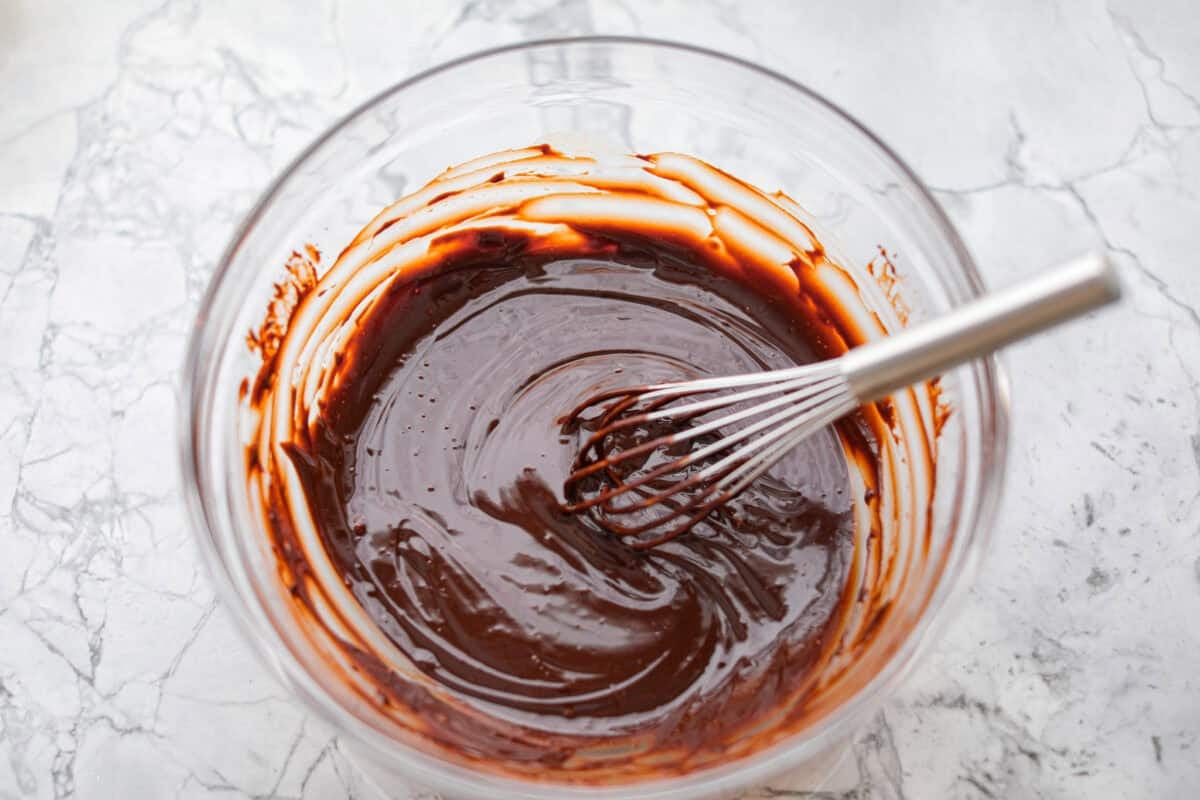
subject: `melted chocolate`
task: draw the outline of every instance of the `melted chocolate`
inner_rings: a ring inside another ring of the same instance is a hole
[[[855,288],[781,197],[770,198],[701,162],[672,154],[649,156],[605,174],[595,163],[537,148],[490,156],[453,169],[375,218],[316,284],[277,293],[272,315],[256,338],[265,360],[249,402],[261,415],[248,470],[296,606],[342,644],[345,681],[400,726],[399,737],[440,754],[497,771],[580,781],[683,772],[762,748],[802,726],[831,701],[850,635],[868,637],[889,610],[888,595],[860,588],[892,574],[879,557],[879,439],[888,429],[874,408],[808,440],[726,508],[664,546],[640,553],[602,530],[591,518],[563,512],[563,485],[585,431],[563,431],[561,417],[593,393],[627,385],[778,368],[840,354],[879,319],[842,314],[837,300]],[[760,228],[729,204],[735,201],[756,213]],[[422,680],[406,674],[392,653],[414,665]],[[375,631],[356,632],[363,611]]]
[[[744,372],[812,361],[815,357],[787,303],[758,293],[678,252],[619,245],[612,259],[524,257],[522,239],[489,230],[419,280],[392,286],[349,346],[342,386],[326,403],[310,449],[294,450],[322,539],[347,585],[384,631],[423,671],[459,693],[536,717],[538,727],[563,733],[612,730],[648,732],[659,742],[698,747],[735,730],[805,675],[839,598],[853,536],[842,449],[832,433],[816,438],[727,510],[662,550],[638,554],[587,518],[562,512],[562,486],[579,443],[560,429],[559,418],[599,384]],[[579,255],[612,250],[612,240],[590,241]]]

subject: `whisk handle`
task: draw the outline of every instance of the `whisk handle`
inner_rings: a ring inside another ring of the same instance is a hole
[[[1094,253],[1080,256],[1037,277],[970,302],[941,317],[914,326],[889,337],[855,348],[842,356],[843,374],[859,402],[870,402],[897,390],[940,374],[968,360],[988,355],[1005,345],[1071,319],[1119,299],[1122,287],[1116,271],[1104,255]]]

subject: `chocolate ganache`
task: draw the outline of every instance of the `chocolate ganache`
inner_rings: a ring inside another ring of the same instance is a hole
[[[544,146],[492,155],[454,168],[376,216],[320,279],[316,250],[294,257],[263,327],[250,338],[265,360],[246,400],[260,418],[249,451],[249,477],[294,603],[342,643],[336,665],[367,701],[393,713],[409,742],[501,772],[579,776],[679,772],[756,750],[802,725],[853,634],[879,623],[889,606],[863,584],[872,567],[868,540],[881,530],[879,493],[890,483],[879,454],[898,409],[872,406],[805,443],[730,505],[664,546],[640,553],[602,530],[588,515],[564,513],[563,483],[585,431],[564,431],[561,416],[594,392],[625,385],[772,369],[835,356],[879,331],[863,332],[876,318],[843,312],[854,281],[830,260],[795,206],[783,195],[769,196],[693,158],[673,153],[600,160],[565,155]]]

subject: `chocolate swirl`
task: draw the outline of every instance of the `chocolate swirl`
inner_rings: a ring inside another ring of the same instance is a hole
[[[247,471],[302,625],[330,643],[328,665],[410,744],[503,772],[581,780],[680,772],[760,749],[814,719],[854,662],[850,655],[889,612],[888,599],[906,574],[903,546],[880,547],[884,527],[911,539],[918,533],[920,494],[896,492],[896,426],[924,426],[931,414],[928,395],[907,392],[881,413],[875,406],[804,444],[728,509],[662,549],[637,554],[584,517],[563,514],[561,486],[579,442],[559,428],[560,415],[592,392],[627,384],[774,368],[829,357],[883,331],[879,317],[863,308],[856,282],[829,259],[795,204],[782,195],[769,196],[687,155],[571,157],[545,146],[496,154],[454,168],[374,218],[319,280],[286,283],[284,320],[268,319],[273,344],[247,402],[258,418]],[[931,436],[923,436],[920,463],[906,452],[907,470],[932,466]]]

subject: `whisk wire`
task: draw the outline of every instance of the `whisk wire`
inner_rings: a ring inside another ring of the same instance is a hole
[[[743,440],[772,423],[788,418],[800,410],[793,405],[802,401],[820,402],[838,383],[836,378],[829,378],[814,383],[800,377],[775,386],[761,388],[690,404],[674,409],[663,409],[635,415],[604,426],[590,436],[580,449],[584,453],[594,449],[614,433],[638,425],[667,420],[677,423],[685,422],[709,411],[743,402],[775,392],[784,392],[778,397],[686,429],[630,447],[586,465],[580,465],[568,480],[572,483],[622,462],[669,445],[684,442],[717,431],[784,405],[793,404],[792,408],[787,408],[769,418],[742,429],[721,441],[697,450],[689,456],[684,466]]]
[[[828,424],[830,412],[840,416],[854,406],[844,380],[828,363],[761,374],[648,386],[601,394],[575,410],[568,424],[599,402],[610,402],[599,418],[597,429],[586,439],[565,488],[569,498],[580,495],[582,485],[590,478],[599,483],[595,493],[564,505],[570,514],[596,509],[607,531],[621,537],[636,537],[686,517],[671,529],[648,541],[635,541],[634,547],[652,547],[678,535],[737,494],[768,470],[800,438],[810,435],[804,426]],[[664,422],[679,425],[727,407],[735,410],[698,424],[621,449],[615,449],[614,436],[627,429]],[[720,438],[640,473],[622,471],[621,466],[639,457],[724,431]],[[671,406],[675,401],[732,387],[741,390]],[[653,517],[630,525],[618,520],[649,511]],[[664,488],[656,484],[684,472]],[[702,469],[686,474],[695,464],[707,464]]]
[[[686,519],[652,539],[635,541],[630,545],[636,549],[649,549],[662,544],[684,533],[719,506],[726,504],[769,470],[785,453],[810,434],[813,429],[823,427],[848,412],[854,405],[853,399],[844,389],[839,396],[833,397],[824,405],[815,405],[788,423],[736,451],[710,467],[636,503],[606,512],[604,526],[610,533],[622,537],[636,537],[687,515]],[[693,486],[704,484],[707,479],[707,485],[685,502],[669,508],[667,512],[640,524],[625,525],[615,521],[610,517],[646,510],[656,505],[667,505]],[[611,497],[633,487],[627,483],[606,491]]]

